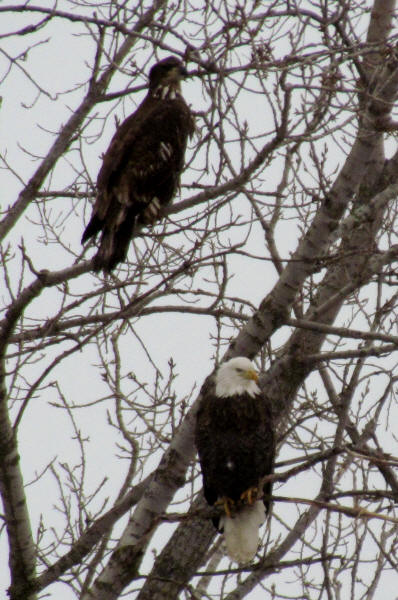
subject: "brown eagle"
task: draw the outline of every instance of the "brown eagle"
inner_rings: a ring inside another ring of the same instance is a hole
[[[247,357],[236,357],[222,364],[216,373],[215,382],[205,385],[202,399],[197,416],[195,436],[202,472],[205,498],[210,505],[221,505],[225,512],[214,526],[224,531],[227,554],[234,560],[240,563],[246,563],[253,559],[259,544],[259,527],[265,519],[265,510],[269,510],[272,483],[262,484],[262,478],[273,472],[275,449],[275,438],[271,415],[267,402],[257,384],[258,376],[253,363]]]
[[[99,248],[93,262],[94,270],[108,272],[125,259],[130,241],[143,225],[151,225],[161,217],[162,208],[171,202],[178,186],[188,137],[194,133],[194,119],[181,94],[180,81],[187,73],[180,60],[172,56],[160,61],[151,68],[149,75],[149,91],[137,110],[120,125],[103,157],[103,162],[97,178],[97,196],[92,215],[82,237],[82,244],[101,231]]]

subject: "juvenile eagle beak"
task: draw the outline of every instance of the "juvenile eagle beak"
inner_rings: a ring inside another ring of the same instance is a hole
[[[176,65],[169,71],[164,80],[165,83],[178,83],[183,79],[184,79],[188,76],[188,72],[187,71],[183,65]]]
[[[258,383],[259,377],[257,371],[256,371],[252,369],[248,369],[245,373],[245,378],[247,378],[249,380],[253,380],[257,383]]]

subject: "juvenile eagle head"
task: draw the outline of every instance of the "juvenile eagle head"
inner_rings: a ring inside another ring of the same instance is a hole
[[[220,365],[216,375],[216,396],[221,397],[227,397],[245,393],[253,396],[261,392],[257,384],[258,380],[258,375],[254,363],[245,357],[235,357]]]
[[[160,88],[172,87],[178,89],[180,85],[180,81],[187,76],[187,72],[181,61],[177,57],[171,56],[160,61],[152,67],[149,73],[149,89],[155,92]]]

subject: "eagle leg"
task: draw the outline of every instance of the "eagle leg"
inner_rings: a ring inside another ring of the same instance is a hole
[[[253,486],[244,491],[240,496],[240,500],[245,504],[252,505],[257,501],[258,497],[258,488],[257,486]]]
[[[234,513],[235,506],[235,502],[231,499],[225,496],[216,501],[215,505],[217,505],[222,506],[224,510],[226,515],[231,518],[233,511]]]

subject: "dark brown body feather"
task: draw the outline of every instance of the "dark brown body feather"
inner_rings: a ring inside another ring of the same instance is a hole
[[[220,498],[225,497],[238,501],[241,494],[253,486],[257,486],[261,478],[273,472],[275,449],[275,439],[270,412],[263,397],[259,395],[252,397],[246,393],[230,397],[215,397],[213,385],[210,389],[204,390],[202,402],[198,411],[195,438],[202,470],[205,498],[211,506]],[[268,483],[264,485],[264,496],[270,495],[272,484]],[[264,497],[264,504],[268,511],[270,501]]]
[[[97,178],[97,197],[91,219],[83,234],[82,243],[101,231],[100,247],[94,261],[95,270],[111,271],[117,264],[125,259],[130,240],[142,225],[150,225],[160,218],[162,208],[171,202],[178,186],[180,176],[184,163],[184,156],[188,137],[193,134],[194,126],[193,118],[189,108],[179,93],[178,86],[168,85],[151,89],[141,105],[134,114],[127,118],[117,130],[106,153],[103,157],[103,163]]]

